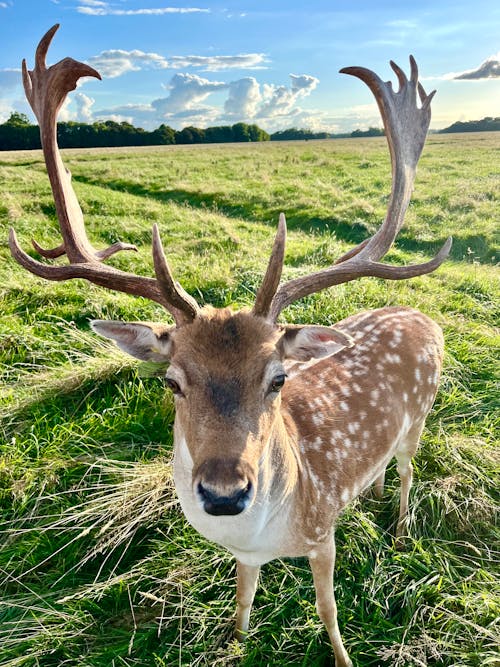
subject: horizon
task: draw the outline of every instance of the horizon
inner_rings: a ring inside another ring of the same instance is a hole
[[[412,52],[419,66],[420,79],[427,92],[437,88],[430,130],[438,130],[457,122],[500,116],[500,8],[490,0],[480,0],[475,5],[442,3],[438,8],[426,0],[416,8],[385,0],[374,8],[365,0],[352,7],[341,0],[333,9],[327,0],[313,1],[304,9],[299,2],[268,1],[265,11],[256,1],[225,3],[215,0],[206,3],[178,2],[170,6],[159,0],[24,0],[0,0],[0,124],[15,110],[35,120],[22,91],[20,63],[24,57],[31,70],[37,43],[54,23],[61,23],[48,54],[48,65],[68,56],[92,65],[103,76],[103,82],[85,77],[61,110],[59,120],[87,122],[116,119],[150,131],[165,123],[178,130],[190,125],[202,128],[243,122],[257,125],[270,133],[293,127],[338,134],[382,126],[378,109],[369,90],[354,78],[337,73],[342,66],[359,65],[375,70],[383,79],[397,82],[388,62],[393,59],[405,72],[409,71],[408,55]]]

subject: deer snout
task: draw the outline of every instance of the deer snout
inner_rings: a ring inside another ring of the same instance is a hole
[[[209,514],[216,516],[225,515],[235,515],[241,513],[248,505],[250,500],[252,488],[251,482],[248,482],[246,487],[229,496],[221,496],[214,493],[205,487],[199,482],[197,487],[198,493],[202,501],[204,510]]]
[[[254,495],[254,485],[251,472],[248,466],[239,462],[212,460],[204,463],[195,477],[195,486],[196,492],[205,512],[213,516],[230,515],[236,515],[244,511],[250,504]]]

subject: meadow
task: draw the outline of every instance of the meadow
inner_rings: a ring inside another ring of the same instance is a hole
[[[81,282],[49,283],[29,275],[11,259],[6,242],[9,226],[14,226],[25,249],[33,237],[45,248],[59,244],[55,210],[40,151],[0,153],[0,376],[0,666],[36,667],[308,666],[331,665],[329,641],[315,610],[312,577],[305,559],[277,560],[264,566],[245,646],[232,641],[236,568],[231,555],[204,540],[186,523],[176,501],[170,474],[173,402],[160,377],[89,332],[89,319],[165,320],[168,316],[159,305]],[[416,306],[443,326],[446,343],[445,373],[415,461],[415,480],[411,495],[410,536],[404,550],[396,550],[393,539],[399,489],[395,465],[390,466],[383,501],[368,496],[355,501],[342,516],[337,527],[336,592],[342,636],[354,664],[360,667],[484,666],[500,664],[498,649],[500,608],[498,510],[498,364],[500,133],[430,136],[420,162],[414,194],[402,232],[387,259],[394,263],[416,263],[431,257],[451,233],[454,239],[450,257],[437,272],[402,283],[366,278],[319,293],[289,307],[281,316],[288,321],[330,324],[362,309],[398,304]],[[284,210],[289,227],[285,279],[327,266],[350,247],[374,232],[384,217],[390,188],[390,165],[384,138],[350,140],[63,151],[93,241],[98,248],[120,239],[138,245],[138,253],[122,253],[108,261],[123,269],[152,276],[151,225],[157,222],[175,276],[201,304],[250,306],[266,265],[279,213]]]

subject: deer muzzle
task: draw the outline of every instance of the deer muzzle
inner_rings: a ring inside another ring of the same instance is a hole
[[[194,477],[194,484],[197,496],[205,512],[213,516],[232,515],[239,514],[249,507],[255,495],[255,485],[253,481],[253,474],[250,466],[244,462],[212,459],[202,464]]]

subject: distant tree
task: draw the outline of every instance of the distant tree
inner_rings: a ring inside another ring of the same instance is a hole
[[[150,133],[150,145],[164,145],[175,144],[175,130],[169,126],[162,124],[159,127]]]
[[[270,141],[270,136],[267,132],[260,128],[256,124],[248,125],[248,133],[250,137],[250,140],[255,142],[260,141]]]
[[[5,123],[6,125],[15,127],[26,126],[32,125],[27,115],[19,112],[13,111],[9,118]]]
[[[353,131],[350,136],[353,138],[383,136],[385,135],[385,131],[381,128],[371,127],[367,130],[360,130],[358,129]]]
[[[41,146],[38,126],[31,124],[28,117],[24,114],[13,111],[6,122],[0,125],[0,150],[6,150],[37,149]]]
[[[204,143],[205,135],[205,130],[191,126],[188,126],[175,134],[176,143],[185,144]]]
[[[208,143],[225,143],[234,141],[233,135],[233,131],[231,126],[215,126],[206,128],[205,133],[205,141]]]
[[[454,123],[450,126],[441,130],[440,133],[470,132],[489,131],[500,131],[500,117],[486,117],[480,120],[470,121],[459,121]]]
[[[240,122],[232,125],[233,139],[236,142],[247,142],[251,141],[251,138],[249,130],[249,126],[246,123]]]
[[[308,129],[288,128],[290,129],[281,130],[274,133],[270,137],[271,141],[300,140],[324,139],[332,137],[332,135],[326,132],[314,132]]]

